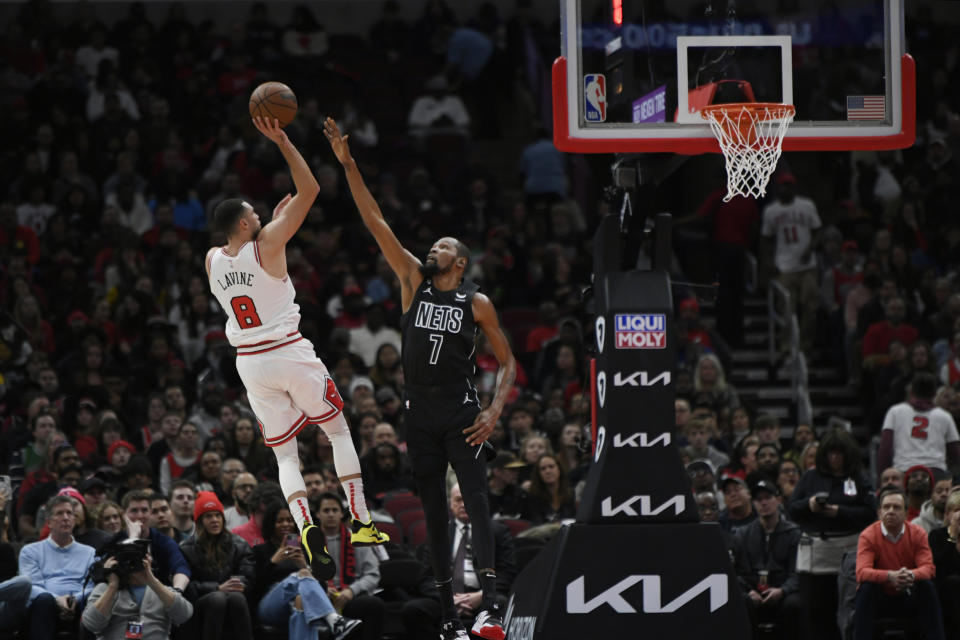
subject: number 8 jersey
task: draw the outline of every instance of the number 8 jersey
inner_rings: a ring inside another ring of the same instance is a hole
[[[471,389],[475,370],[474,361],[475,341],[477,329],[472,312],[472,300],[479,287],[473,282],[462,282],[458,288],[448,291],[436,291],[430,279],[425,279],[418,288],[410,307],[401,319],[402,337],[402,361],[405,384],[424,386],[446,386],[467,380]]]
[[[262,267],[258,242],[253,241],[243,244],[235,256],[228,255],[223,247],[213,253],[210,263],[210,288],[227,315],[226,333],[229,343],[235,347],[254,346],[273,341],[286,343],[287,338],[299,337],[299,306],[294,302],[295,290],[289,276],[279,279],[267,273]]]

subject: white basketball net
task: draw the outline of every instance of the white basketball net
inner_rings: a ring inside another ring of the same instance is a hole
[[[711,127],[718,140],[726,161],[727,181],[727,193],[723,201],[728,201],[736,195],[757,198],[764,196],[766,187],[781,155],[783,139],[789,125],[793,120],[795,110],[793,105],[765,103],[711,105],[702,109],[701,116],[710,122]]]

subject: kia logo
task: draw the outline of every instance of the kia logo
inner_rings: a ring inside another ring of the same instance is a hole
[[[635,387],[648,387],[660,384],[667,387],[671,382],[671,372],[667,371],[657,374],[653,377],[646,371],[636,371],[627,375],[618,371],[614,377],[614,387],[628,386]]]
[[[704,593],[709,593],[710,613],[715,611],[729,602],[729,580],[727,575],[720,573],[713,573],[702,579],[671,601],[663,603],[661,588],[661,576],[654,574],[630,575],[588,600],[585,595],[586,576],[581,575],[566,586],[567,612],[571,614],[587,614],[604,605],[608,605],[617,613],[637,613],[636,607],[624,597],[624,593],[639,583],[642,585],[642,598],[637,599],[640,603],[642,613],[649,614],[674,613],[679,610]]]

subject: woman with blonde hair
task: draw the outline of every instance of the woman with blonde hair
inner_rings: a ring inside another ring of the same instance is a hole
[[[116,503],[112,501],[107,501],[102,503],[96,515],[96,524],[97,528],[111,534],[115,534],[121,531],[124,525],[122,508]]]
[[[700,407],[704,406],[712,409],[716,412],[721,423],[726,425],[732,411],[740,406],[739,398],[735,388],[726,381],[723,367],[718,357],[710,353],[701,355],[695,366],[693,373],[693,381],[694,391],[693,406]]]

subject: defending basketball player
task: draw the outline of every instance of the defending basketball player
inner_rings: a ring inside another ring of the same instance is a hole
[[[348,497],[352,519],[352,544],[357,545],[381,544],[389,539],[374,526],[365,504],[359,462],[342,409],[344,404],[325,365],[316,357],[312,344],[299,334],[299,306],[294,302],[295,291],[287,272],[285,247],[300,227],[320,188],[309,167],[277,122],[257,118],[253,120],[257,130],[276,144],[289,165],[297,193],[285,197],[275,208],[271,222],[263,226],[250,204],[239,199],[227,199],[216,207],[213,217],[214,227],[227,235],[227,245],[210,249],[205,259],[211,290],[227,314],[226,332],[229,343],[237,349],[237,369],[247,390],[249,402],[260,423],[265,443],[272,448],[278,462],[280,484],[301,533],[302,541],[317,579],[325,580],[334,576],[335,564],[324,548],[324,534],[312,521],[300,467],[296,436],[306,424],[319,424],[332,443],[337,473]]]
[[[491,301],[479,292],[476,284],[463,280],[470,259],[466,245],[451,237],[437,239],[423,263],[399,243],[365,184],[336,123],[330,117],[324,122],[325,133],[337,158],[344,167],[350,190],[363,220],[401,283],[402,311],[402,361],[405,383],[405,418],[408,436],[408,451],[425,513],[432,564],[441,599],[442,612],[441,639],[448,640],[468,637],[457,612],[465,607],[460,595],[455,606],[452,582],[449,521],[444,478],[448,462],[455,470],[472,527],[472,541],[477,576],[483,595],[471,632],[489,640],[504,640],[501,606],[495,592],[494,541],[486,494],[486,459],[481,450],[500,415],[515,378],[515,361]],[[477,327],[484,332],[499,363],[496,393],[489,407],[482,410],[473,380],[474,368],[473,357]]]

